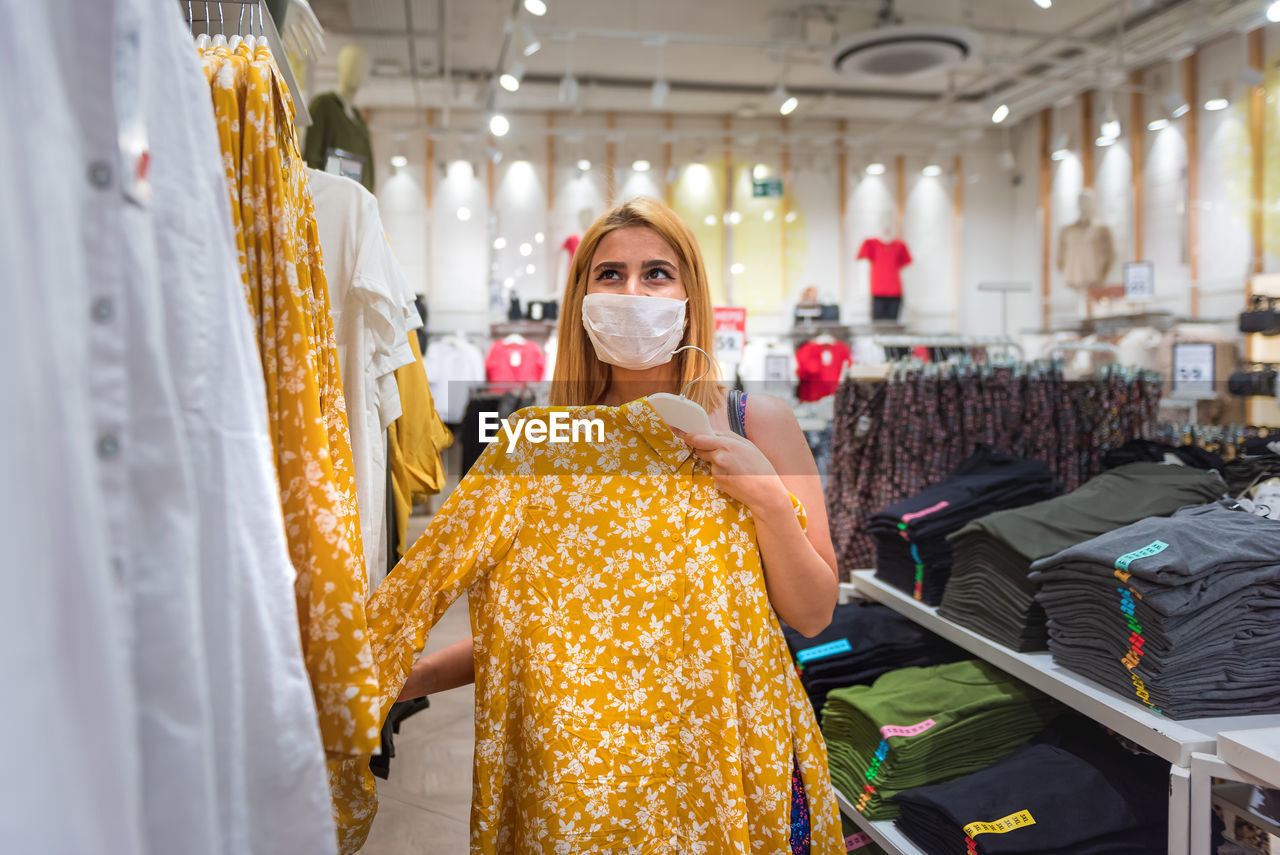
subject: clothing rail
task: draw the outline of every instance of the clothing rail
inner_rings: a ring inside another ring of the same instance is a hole
[[[1065,342],[1051,346],[1045,353],[1045,358],[1051,360],[1056,358],[1056,354],[1060,351],[1079,351],[1100,352],[1109,354],[1113,360],[1119,362],[1119,348],[1115,345],[1103,342]]]
[[[1020,362],[1024,357],[1024,349],[1020,344],[1011,338],[1003,336],[996,337],[933,336],[927,335],[889,335],[885,336],[873,336],[872,341],[877,345],[883,347],[910,347],[919,346],[961,349],[983,347],[1004,347],[1014,350]]]
[[[203,23],[207,31],[212,31],[215,18],[211,7],[217,7],[217,20],[219,31],[226,35],[252,35],[254,16],[251,9],[249,26],[243,31],[243,10],[246,6],[257,7],[257,22],[260,35],[264,36],[288,89],[295,108],[295,127],[300,131],[310,126],[312,121],[305,99],[288,60],[287,54],[273,19],[263,0],[215,0],[211,2],[188,0],[179,0],[189,24]],[[239,7],[239,11],[234,16],[223,16],[223,5]],[[202,6],[206,11],[204,18],[196,18],[194,9]],[[233,26],[226,26],[229,18]]]

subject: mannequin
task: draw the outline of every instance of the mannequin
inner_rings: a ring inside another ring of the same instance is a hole
[[[578,221],[578,229],[567,235],[557,251],[556,278],[550,290],[555,300],[561,300],[567,283],[568,271],[574,255],[580,242],[581,236],[595,220],[595,215],[590,208],[584,208],[579,210],[577,217]]]
[[[857,258],[868,262],[871,299],[871,321],[897,323],[901,309],[903,292],[900,274],[901,268],[910,264],[912,260],[908,249],[904,242],[895,236],[895,220],[893,212],[886,210],[881,213],[877,220],[874,236],[865,240],[860,247]]]
[[[1112,236],[1108,226],[1096,221],[1094,197],[1091,190],[1085,189],[1079,196],[1079,217],[1076,222],[1063,227],[1059,236],[1057,266],[1067,286],[1079,293],[1083,316],[1089,312],[1088,290],[1103,283],[1114,260],[1114,249]]]
[[[339,79],[337,91],[318,95],[309,107],[313,123],[307,130],[303,156],[307,163],[314,168],[346,175],[360,182],[371,192],[375,191],[373,154],[369,130],[363,118],[355,108],[354,99],[370,68],[370,59],[366,51],[357,44],[349,44],[341,50],[337,59]]]

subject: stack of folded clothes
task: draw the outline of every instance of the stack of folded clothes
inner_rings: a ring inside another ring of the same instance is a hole
[[[987,663],[971,660],[921,668],[906,668],[886,673],[869,686],[856,686],[830,691],[823,715],[822,730],[827,743],[828,761],[833,784],[868,818],[876,820],[896,817],[898,808],[889,798],[902,790],[943,782],[983,769],[1008,754],[1042,729],[1063,710],[1054,701]]]
[[[955,780],[900,792],[893,799],[901,810],[896,825],[928,855],[949,855],[966,852],[987,855],[1024,855],[1056,853],[1063,855],[1162,855],[1168,850],[1168,763],[1153,755],[1131,753],[1095,724],[1072,715],[1059,720],[1027,744],[987,768]]]
[[[846,853],[850,855],[886,855],[885,850],[848,818],[841,816],[843,838]]]
[[[1172,719],[1280,712],[1280,522],[1238,508],[1228,501],[1185,508],[1170,517],[1146,519],[1068,549],[1033,565],[1033,578],[1040,588],[1037,599],[1048,614],[1049,646],[1055,662],[1140,702]]]
[[[1096,476],[1069,494],[1021,508],[1002,511],[979,518],[950,536],[956,560],[938,614],[1017,651],[1044,650],[1047,644],[1044,611],[1035,601],[1035,586],[1028,576],[1032,562],[1144,518],[1166,516],[1187,505],[1199,505],[1221,497],[1226,485],[1216,472],[1175,465],[1140,462],[1124,465]]]
[[[889,506],[870,517],[868,528],[877,545],[876,576],[930,605],[937,605],[952,569],[952,548],[946,537],[972,520],[998,510],[1022,506],[1058,495],[1062,491],[1047,464],[1002,453],[984,445],[977,445],[975,452],[941,481],[902,501]]]
[[[785,625],[784,633],[800,674],[800,679],[821,721],[821,711],[831,690],[857,684],[870,684],[883,673],[905,667],[940,664],[970,658],[970,654],[881,604],[855,601],[836,606],[830,625],[816,637],[807,638]]]

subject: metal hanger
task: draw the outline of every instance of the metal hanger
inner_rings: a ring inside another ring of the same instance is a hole
[[[687,382],[681,390],[679,395],[663,392],[651,394],[647,399],[665,423],[688,434],[710,433],[712,429],[706,410],[685,395],[693,385],[700,381],[711,371],[712,363],[711,357],[699,347],[692,345],[685,345],[672,351],[672,356],[689,349],[695,350],[702,354],[706,361],[706,367],[703,373],[693,380]]]

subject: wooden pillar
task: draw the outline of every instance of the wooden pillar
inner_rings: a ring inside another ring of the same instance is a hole
[[[554,207],[556,187],[555,180],[555,138],[553,133],[555,122],[554,113],[548,112],[546,119],[546,126],[547,130],[546,137],[546,209],[549,217]]]
[[[783,195],[781,201],[780,219],[781,239],[781,289],[780,298],[785,300],[789,294],[789,269],[788,226],[787,217],[791,210],[792,167],[789,134],[789,118],[784,116],[780,121],[782,136],[781,161],[781,173],[783,184]]]
[[[953,305],[955,309],[953,313],[953,330],[958,334],[961,328],[960,316],[962,293],[962,278],[961,274],[962,256],[964,193],[965,181],[962,156],[958,154],[954,156],[953,168],[954,182],[952,190],[953,211],[952,224],[952,233]]]
[[[434,109],[426,109],[427,135],[425,145],[424,193],[427,215],[425,219],[425,244],[428,261],[425,272],[425,296],[429,298],[434,292],[433,259],[435,258],[433,232],[434,234],[433,221],[435,170],[435,144],[431,132],[434,124],[435,114]]]
[[[664,202],[670,207],[673,202],[673,196],[674,186],[671,180],[671,173],[673,165],[673,142],[671,133],[673,129],[673,118],[671,113],[666,113],[664,119],[664,128],[666,135],[663,147],[663,161],[662,182]]]
[[[1092,91],[1086,90],[1080,94],[1080,142],[1083,189],[1094,189],[1094,144],[1097,129],[1093,120],[1093,104]]]
[[[905,156],[899,153],[895,158],[895,234],[900,240],[903,234],[903,227],[906,198],[905,187]]]
[[[1041,330],[1048,330],[1050,326],[1051,312],[1051,184],[1052,178],[1051,163],[1051,152],[1052,116],[1050,107],[1040,110],[1039,121],[1038,169],[1039,182],[1038,195],[1040,220],[1041,278]]]
[[[1186,117],[1187,186],[1186,213],[1187,217],[1188,269],[1190,282],[1189,313],[1192,318],[1200,317],[1200,303],[1198,225],[1199,203],[1199,115],[1201,107],[1198,94],[1198,56],[1194,52],[1184,62],[1184,95],[1190,108]]]
[[[613,134],[616,124],[615,112],[610,111],[606,118],[606,126],[608,130],[606,138],[606,159],[605,170],[606,184],[605,191],[606,209],[612,209],[616,203],[616,145]]]
[[[732,119],[728,114],[723,117],[723,147],[724,197],[723,212],[721,219],[723,237],[722,244],[722,268],[726,281],[725,293],[727,305],[735,305],[736,297],[731,266],[733,262],[733,229],[726,216],[733,211],[734,187],[734,176],[732,156],[732,140],[731,135]]]
[[[838,245],[839,249],[837,279],[839,286],[838,300],[843,303],[848,291],[849,253],[847,229],[848,191],[848,155],[845,146],[845,139],[847,132],[847,120],[838,120],[839,150],[837,157],[838,221]]]
[[[485,172],[487,213],[494,213],[495,196],[496,168],[492,157],[485,156]],[[496,145],[496,139],[492,134],[488,134],[488,148],[493,149]]]
[[[1131,167],[1132,209],[1132,261],[1144,260],[1144,170],[1145,156],[1143,74],[1137,70],[1130,72],[1129,80],[1131,87],[1129,129],[1129,140]]]
[[[1265,110],[1265,86],[1251,87],[1249,95],[1248,116],[1251,159],[1251,188],[1250,227],[1252,246],[1250,270],[1252,274],[1262,273],[1264,268],[1264,222],[1265,139],[1264,132]],[[1263,38],[1265,29],[1259,27],[1249,32],[1247,38],[1247,54],[1249,67],[1259,72],[1263,72],[1264,54]]]

